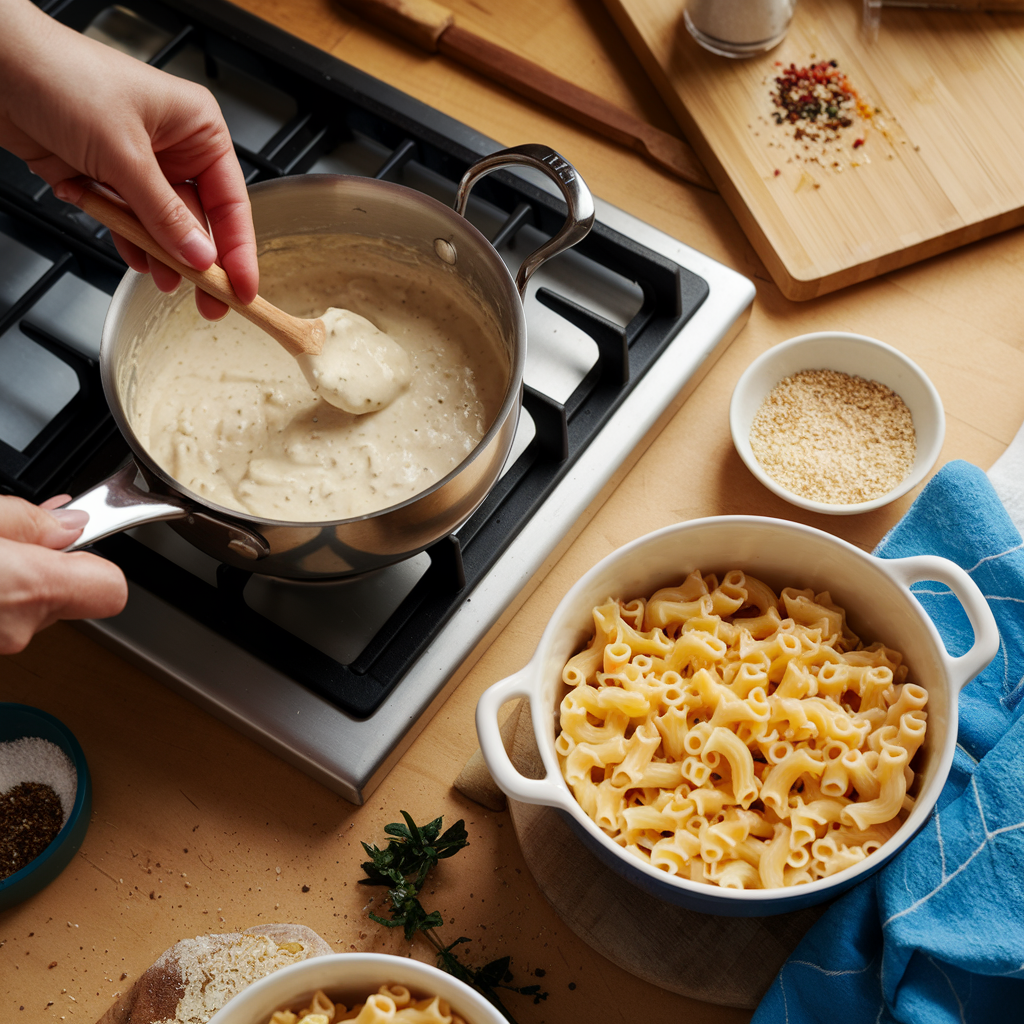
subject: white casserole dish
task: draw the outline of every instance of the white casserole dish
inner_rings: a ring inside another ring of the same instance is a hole
[[[762,517],[730,516],[691,521],[654,532],[616,550],[583,576],[561,601],[542,636],[534,656],[522,670],[489,688],[479,700],[476,718],[482,752],[495,781],[512,800],[558,808],[584,843],[608,866],[644,890],[669,903],[712,914],[735,916],[761,916],[796,910],[831,898],[878,869],[911,839],[928,818],[948,775],[957,738],[957,696],[961,688],[994,658],[1000,641],[994,617],[975,582],[956,564],[935,555],[893,560],[877,558],[829,534],[798,524]],[[741,569],[778,590],[788,585],[830,592],[834,601],[846,610],[851,627],[865,643],[880,641],[904,654],[911,680],[928,689],[928,732],[922,751],[915,807],[892,840],[859,864],[830,877],[792,888],[735,891],[670,875],[621,850],[582,810],[563,778],[555,750],[560,703],[566,689],[560,678],[565,662],[593,636],[592,608],[609,598],[647,597],[662,587],[679,583],[695,568],[706,574]],[[934,580],[948,585],[965,610],[976,636],[972,648],[959,658],[948,655],[932,621],[909,590],[913,582]],[[527,779],[516,770],[505,751],[498,728],[498,711],[505,702],[528,697],[545,778]]]

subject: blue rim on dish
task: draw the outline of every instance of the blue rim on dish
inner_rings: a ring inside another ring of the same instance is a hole
[[[90,775],[83,751],[77,740],[64,724],[47,712],[22,704],[0,703],[0,744],[27,737],[45,739],[60,748],[70,759],[76,772],[77,784],[74,804],[62,829],[42,853],[27,865],[0,882],[0,913],[40,891],[56,878],[72,859],[82,844],[90,821],[92,800]]]

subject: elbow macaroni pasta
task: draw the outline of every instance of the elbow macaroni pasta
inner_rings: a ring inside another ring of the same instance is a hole
[[[306,1008],[300,1011],[278,1010],[271,1016],[267,1024],[336,1024],[343,1021],[350,1021],[356,1024],[467,1024],[462,1018],[452,1012],[446,1001],[437,996],[415,999],[407,987],[395,984],[385,984],[361,1003],[357,1003],[350,1009],[343,1004],[333,1002],[322,990],[318,990]]]
[[[786,587],[778,596],[762,582],[734,569],[720,578],[694,571],[682,584],[627,603],[611,600],[593,609],[595,638],[566,664],[556,750],[565,780],[583,809],[620,847],[669,874],[731,888],[772,888],[815,881],[861,862],[895,833],[914,798],[907,792],[915,776],[909,764],[925,739],[927,692],[908,680],[901,654],[877,642],[864,647],[828,594]]]

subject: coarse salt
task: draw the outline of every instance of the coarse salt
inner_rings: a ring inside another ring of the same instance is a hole
[[[59,799],[65,824],[73,808],[77,792],[77,774],[74,766],[63,750],[50,741],[37,737],[24,737],[16,740],[0,743],[0,794],[5,793],[22,783],[29,782],[51,786]]]

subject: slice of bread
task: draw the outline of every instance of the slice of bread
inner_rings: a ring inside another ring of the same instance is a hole
[[[304,926],[288,924],[266,924],[238,933],[206,935],[180,941],[166,951],[104,1015],[96,1024],[205,1024],[228,1000],[251,983],[286,965],[333,952],[330,946],[312,930]]]

